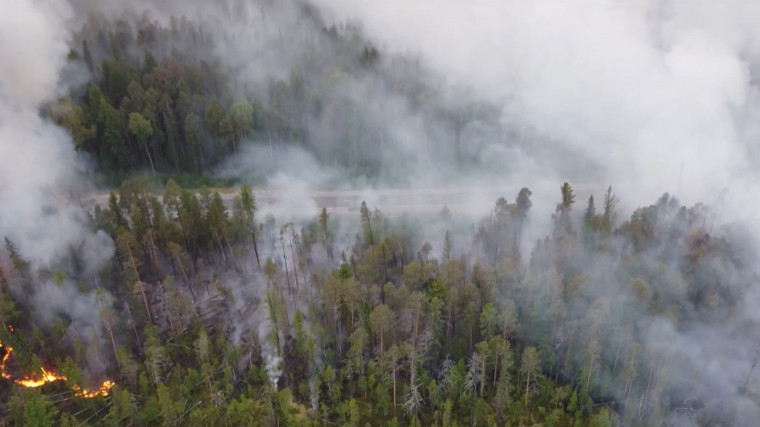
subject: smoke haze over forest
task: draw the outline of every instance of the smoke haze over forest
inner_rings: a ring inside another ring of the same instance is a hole
[[[743,199],[757,173],[760,34],[754,19],[760,11],[756,3],[740,1],[715,3],[679,1],[609,2],[473,2],[466,5],[458,1],[380,2],[326,2],[337,18],[359,19],[370,36],[396,50],[417,52],[452,81],[472,86],[481,96],[487,96],[502,105],[504,118],[528,127],[593,159],[609,182],[631,195],[650,198],[667,189],[691,200],[714,201],[717,194],[730,189],[732,199]]]
[[[378,71],[367,75],[334,75],[338,105],[351,105],[356,115],[337,122],[324,111],[307,110],[309,135],[275,135],[275,146],[283,137],[296,145],[277,160],[276,167],[290,171],[287,175],[314,183],[314,170],[331,188],[344,184],[344,170],[358,141],[359,155],[385,162],[371,173],[370,185],[402,185],[448,183],[462,179],[491,180],[493,173],[523,182],[541,179],[588,181],[610,184],[628,195],[624,202],[630,210],[666,191],[676,192],[684,201],[731,205],[733,211],[740,211],[757,171],[758,105],[758,31],[752,19],[759,6],[737,0],[716,5],[678,1],[549,3],[530,5],[519,2],[477,2],[465,5],[461,1],[354,2],[323,0],[310,5],[308,16],[298,2],[218,2],[212,7],[205,3],[139,2],[99,2],[99,9],[112,19],[126,16],[147,17],[167,24],[181,15],[205,32],[204,43],[180,37],[165,45],[155,42],[153,51],[165,55],[180,50],[192,57],[219,60],[230,73],[232,92],[262,95],[274,81],[291,79],[295,70],[331,76],[336,53],[321,29],[335,25],[349,37],[356,30],[364,45],[377,47],[382,55]],[[265,155],[271,143],[269,134],[256,134],[249,154],[232,160],[232,174],[271,175],[260,171],[273,164]],[[336,134],[335,127],[351,128],[343,134]],[[93,3],[78,1],[81,10]],[[461,169],[452,178],[452,165]],[[367,179],[353,178],[359,185]]]
[[[753,375],[760,353],[757,337],[760,273],[756,265],[760,218],[754,206],[760,198],[760,4],[738,0],[715,3],[676,0],[548,2],[430,0],[402,1],[297,0],[151,1],[39,0],[8,4],[0,20],[0,172],[0,273],[3,296],[36,318],[18,327],[26,333],[63,333],[56,345],[67,353],[79,352],[85,371],[99,381],[115,373],[128,391],[171,378],[161,344],[186,333],[203,369],[211,370],[207,346],[237,348],[226,353],[228,396],[243,397],[236,388],[260,366],[274,390],[292,388],[297,402],[314,409],[363,396],[351,386],[370,370],[392,371],[394,420],[440,422],[435,392],[420,398],[419,382],[444,377],[441,361],[493,379],[466,388],[472,400],[453,404],[474,425],[477,398],[494,420],[538,420],[528,403],[533,375],[536,389],[567,387],[584,396],[574,419],[608,418],[613,425],[748,425],[760,415],[760,382]],[[322,206],[310,199],[293,219],[246,206],[244,190],[226,206],[218,194],[181,191],[172,180],[160,189],[132,177],[140,172],[156,177],[212,175],[214,180],[299,192],[355,190],[368,202],[350,213],[352,220],[319,216]],[[373,210],[382,190],[460,188],[468,213],[392,217]],[[502,332],[486,325],[487,302],[516,319],[502,333],[515,352],[515,370],[485,347]],[[394,356],[387,356],[378,314],[380,306],[397,311]],[[113,183],[121,184],[108,203],[90,212],[79,201]],[[396,375],[404,385],[406,415],[396,415]],[[501,390],[513,390],[512,406],[522,403],[525,412],[507,414]],[[503,199],[486,201],[470,187],[504,191]],[[497,378],[517,379],[514,386],[497,386]],[[569,392],[554,407],[571,408]],[[532,367],[529,348],[544,357]],[[325,412],[324,419],[345,421],[343,415]],[[2,330],[0,345],[13,337]]]

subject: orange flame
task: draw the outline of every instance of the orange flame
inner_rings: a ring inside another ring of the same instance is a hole
[[[38,378],[27,376],[21,379],[13,379],[16,383],[29,388],[35,388],[40,387],[48,383],[61,380],[65,381],[66,378],[55,373],[47,370],[45,368],[41,368],[42,374],[40,378]],[[8,347],[9,353],[12,348]]]
[[[5,348],[6,352],[0,364],[0,376],[17,384],[30,388],[37,388],[49,383],[57,381],[65,381],[66,377],[41,367],[41,376],[31,376],[27,375],[22,378],[15,378],[6,371],[6,365],[10,358],[14,350],[11,346],[3,346],[2,340],[0,343],[0,348]],[[72,389],[75,393],[77,397],[86,398],[92,398],[98,396],[107,396],[110,390],[116,383],[106,379],[98,389],[89,389],[83,388],[77,385],[73,385]],[[13,327],[9,325],[8,329],[13,333]]]
[[[108,396],[110,389],[116,384],[109,380],[105,380],[98,389],[88,390],[90,389],[83,389],[76,385],[72,387],[78,397],[87,398],[92,398],[98,396]]]

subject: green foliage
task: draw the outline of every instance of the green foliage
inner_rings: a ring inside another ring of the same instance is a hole
[[[728,237],[706,236],[702,210],[681,211],[667,201],[643,208],[608,235],[597,223],[583,227],[587,220],[602,217],[591,208],[587,218],[566,218],[594,238],[589,243],[566,233],[539,241],[525,261],[508,251],[492,258],[493,247],[509,248],[520,218],[519,205],[499,200],[486,232],[502,233],[500,239],[473,246],[472,253],[440,263],[441,247],[427,243],[415,225],[399,224],[364,206],[352,223],[320,214],[311,224],[279,223],[274,218],[258,219],[254,189],[241,185],[232,213],[220,194],[208,189],[197,192],[183,190],[174,179],[168,179],[159,203],[154,180],[138,179],[125,182],[96,216],[115,242],[114,261],[95,279],[68,266],[38,272],[9,239],[3,251],[0,293],[0,341],[14,348],[9,374],[54,368],[68,378],[31,391],[12,384],[5,393],[10,410],[0,421],[25,425],[322,425],[615,425],[632,421],[656,425],[677,402],[671,364],[662,361],[678,356],[647,347],[648,331],[628,318],[650,312],[677,328],[698,312],[702,322],[724,324],[738,304],[725,277],[752,278],[740,275]],[[76,283],[94,283],[97,314],[90,320],[97,337],[88,341],[88,329],[70,344],[61,339],[82,325],[59,314],[44,328],[34,324],[22,291],[41,292]],[[115,360],[104,375],[117,381],[108,398],[82,399],[72,397],[71,386],[96,383],[90,363]],[[320,243],[343,244],[341,234],[358,236],[341,260],[325,257]],[[451,237],[470,242],[469,227],[459,228],[451,217]],[[252,255],[256,240],[266,257],[259,272]],[[241,222],[257,239],[235,238]],[[601,244],[613,235],[620,245]],[[699,273],[715,266],[705,280]],[[712,415],[707,406],[693,411]],[[732,275],[716,274],[734,268]]]
[[[384,99],[376,101],[355,94],[357,85],[382,83],[390,98],[405,100],[413,109],[414,116],[424,118],[426,129],[458,128],[458,133],[470,123],[486,123],[490,128],[499,126],[498,114],[493,106],[465,98],[453,105],[427,72],[420,73],[417,61],[397,54],[390,60],[363,35],[359,27],[349,24],[314,33],[311,29],[325,24],[312,7],[294,8],[299,24],[294,37],[280,37],[275,50],[292,52],[288,69],[280,69],[265,78],[239,81],[239,69],[232,68],[207,48],[213,43],[224,43],[204,23],[181,19],[158,22],[146,17],[111,21],[95,10],[74,34],[69,60],[90,71],[93,78],[85,95],[76,90],[52,108],[55,121],[70,132],[78,150],[90,153],[97,161],[108,184],[117,185],[138,171],[150,170],[160,174],[190,173],[200,175],[215,170],[229,155],[237,155],[245,146],[258,145],[267,149],[270,160],[278,161],[290,146],[308,150],[321,161],[329,161],[354,176],[375,177],[390,165],[391,152],[379,157],[375,145],[393,137],[396,119],[378,119],[377,108],[386,108]],[[476,157],[458,149],[462,139],[460,134],[455,141],[443,143],[436,150],[444,155],[455,150],[463,166],[476,162]],[[306,30],[310,41],[308,50],[302,45]],[[412,66],[419,72],[408,73]]]
[[[22,425],[32,427],[49,427],[54,426],[58,412],[50,399],[35,389],[16,388],[9,403],[11,417],[16,425]]]

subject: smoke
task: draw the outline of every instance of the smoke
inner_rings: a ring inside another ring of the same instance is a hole
[[[8,59],[0,67],[0,196],[0,234],[17,243],[23,256],[41,267],[48,267],[65,256],[71,247],[82,246],[87,265],[95,265],[109,259],[111,254],[107,237],[88,231],[86,224],[86,214],[69,200],[83,189],[82,173],[86,165],[78,160],[71,137],[39,114],[40,107],[62,93],[58,78],[66,60],[68,31],[64,24],[68,11],[63,2],[29,2],[11,5],[12,12],[3,15],[0,49]]]
[[[689,204],[702,200],[718,207],[723,220],[756,219],[756,210],[748,207],[759,195],[754,187],[760,153],[755,143],[760,133],[760,93],[757,75],[760,56],[760,28],[753,22],[760,13],[760,5],[734,0],[719,4],[681,1],[542,3],[440,0],[405,2],[350,2],[343,0],[316,0],[327,12],[323,21],[298,2],[184,2],[179,11],[176,2],[96,2],[109,16],[148,16],[165,24],[180,15],[207,31],[208,43],[174,40],[175,45],[155,44],[159,57],[181,51],[223,62],[230,71],[232,91],[273,102],[268,92],[275,81],[290,81],[294,74],[316,75],[307,88],[330,102],[328,107],[291,115],[307,135],[250,135],[248,144],[222,167],[221,173],[275,186],[296,188],[295,195],[317,188],[361,188],[351,196],[378,203],[393,196],[363,187],[421,186],[426,197],[439,185],[468,187],[498,177],[494,191],[511,198],[523,184],[533,189],[536,216],[525,235],[530,241],[546,233],[559,181],[576,179],[579,202],[612,183],[627,210],[655,199],[664,191],[673,191]],[[70,19],[84,20],[61,2],[21,2],[0,17],[0,50],[7,59],[0,66],[0,234],[18,243],[22,254],[40,267],[53,267],[77,246],[91,276],[114,253],[110,239],[87,228],[83,211],[65,200],[81,188],[83,167],[68,136],[39,115],[40,108],[63,92],[59,76],[65,64]],[[726,278],[742,301],[729,325],[677,328],[670,320],[636,311],[626,312],[645,334],[646,354],[668,353],[669,359],[660,363],[702,391],[714,386],[721,395],[733,397],[744,414],[758,413],[756,404],[737,391],[759,354],[755,346],[726,332],[755,322],[756,293],[738,285],[746,278],[719,262],[712,273]],[[374,73],[347,75],[331,68],[332,62],[349,61],[322,28],[349,21],[360,24],[338,26],[344,40],[357,40],[367,33],[385,55]],[[255,321],[273,386],[281,374],[280,361],[269,341],[272,326],[263,308],[245,321]],[[598,284],[607,278],[622,291],[629,287],[609,274],[616,262],[606,258],[593,262],[599,274],[586,295],[590,301],[607,293]],[[459,201],[463,213],[486,212],[495,199],[490,192],[465,191]],[[299,210],[313,218],[319,206],[309,201],[303,206],[273,206],[269,211]],[[91,304],[56,305],[74,317],[84,317]],[[274,241],[264,252],[273,259],[283,259]],[[435,225],[422,238],[441,238],[443,229]],[[76,9],[88,11],[95,1],[77,0]],[[63,283],[75,299],[71,280]],[[36,304],[50,308],[40,297]]]
[[[214,3],[184,2],[181,9],[171,2],[98,2],[97,7],[111,16],[155,20],[169,26],[181,19],[200,29],[202,42],[179,39],[150,45],[159,57],[179,52],[192,57],[219,61],[230,71],[232,93],[249,95],[270,107],[281,102],[285,121],[297,125],[302,134],[251,134],[245,149],[219,171],[259,183],[281,185],[284,174],[315,187],[340,187],[429,186],[507,180],[530,186],[538,179],[614,186],[628,210],[654,199],[667,189],[688,203],[703,201],[739,208],[760,154],[752,145],[758,134],[758,91],[755,82],[758,32],[749,19],[758,8],[739,1],[713,5],[677,1],[548,3],[429,1],[411,3],[317,0],[318,9],[299,2],[229,1]],[[299,110],[271,96],[278,83],[294,84],[295,79],[327,105]],[[372,73],[341,72],[341,68],[351,68],[356,49],[375,43],[383,56]],[[337,43],[323,30],[335,24],[343,39]],[[272,169],[288,171],[280,176],[263,172]],[[83,11],[94,3],[78,0]],[[555,197],[535,191],[537,199]]]
[[[80,287],[76,280],[89,281],[89,286],[95,286],[98,271],[113,255],[113,243],[105,233],[90,229],[87,215],[78,204],[77,199],[87,187],[83,175],[88,166],[76,153],[71,137],[40,114],[41,108],[67,91],[67,86],[58,79],[66,65],[70,34],[67,22],[73,14],[67,2],[60,1],[27,1],[8,3],[0,17],[0,54],[5,58],[0,65],[0,238],[7,238],[16,246],[21,257],[30,263],[34,284],[34,295],[26,295],[42,325],[53,321],[54,314],[64,314],[72,321],[68,332],[89,342],[93,331],[90,327],[101,328],[97,321],[99,308],[94,293]],[[37,275],[38,271],[62,271],[62,278],[53,279],[49,273]],[[105,305],[110,300],[108,295],[103,295]],[[13,292],[26,292],[14,287]]]
[[[539,145],[526,143],[539,138],[530,130],[512,123],[500,123],[499,110],[466,84],[451,84],[439,73],[431,69],[415,54],[400,54],[380,48],[378,58],[361,56],[376,44],[364,34],[361,23],[337,22],[321,17],[321,10],[301,1],[268,2],[231,0],[213,3],[183,2],[181,9],[172,2],[96,2],[77,0],[80,19],[95,6],[103,14],[89,13],[86,30],[96,35],[109,18],[124,34],[122,39],[135,40],[138,29],[159,25],[173,30],[166,40],[140,41],[125,54],[138,64],[146,47],[159,59],[174,55],[191,64],[201,61],[221,65],[228,76],[230,102],[246,97],[260,102],[267,112],[249,135],[241,150],[219,168],[222,175],[233,175],[267,185],[280,177],[265,173],[272,169],[285,170],[288,177],[307,179],[310,186],[328,188],[438,185],[491,179],[495,172],[512,176],[535,174],[546,160],[535,151],[557,146],[544,138]],[[110,55],[108,44],[89,39],[95,62]],[[79,38],[73,48],[80,49]]]
[[[567,172],[584,168],[582,161],[587,158],[594,172],[579,180],[579,201],[586,199],[597,183],[612,184],[623,204],[621,212],[628,212],[670,190],[687,203],[705,202],[715,208],[708,230],[720,223],[740,221],[753,238],[760,237],[756,211],[749,203],[757,198],[759,115],[760,28],[752,21],[760,14],[760,4],[736,0],[718,3],[678,1],[612,2],[523,2],[463,1],[367,2],[336,0],[316,0],[331,11],[327,16],[337,21],[358,20],[373,40],[382,42],[388,51],[414,51],[455,84],[469,85],[476,94],[500,105],[502,120],[544,140],[558,141],[562,152],[541,152],[554,160],[528,158],[539,167],[523,168],[513,176],[533,189],[532,182],[541,177],[574,178]],[[706,267],[695,273],[702,281],[725,284],[728,293],[742,301],[729,317],[713,323],[695,319],[711,315],[697,307],[682,307],[684,324],[621,306],[609,313],[607,325],[634,324],[642,332],[646,356],[657,373],[641,399],[645,406],[660,395],[660,374],[669,377],[682,398],[712,396],[704,405],[733,408],[737,424],[751,423],[760,411],[755,396],[756,382],[750,378],[760,350],[744,329],[755,322],[757,268],[748,263],[742,272],[723,260],[704,261]],[[631,288],[610,273],[621,261],[596,258],[586,270],[596,272],[584,293],[589,305],[607,297],[620,304],[611,287],[620,294]],[[672,425],[691,425],[696,421],[674,410],[666,422]],[[726,236],[726,229],[713,229],[715,236]],[[652,253],[648,262],[657,266],[657,253]],[[532,212],[547,216],[547,209],[536,208]],[[533,190],[540,201],[549,195]]]
[[[160,57],[180,52],[192,58],[219,61],[230,73],[232,94],[251,96],[269,106],[284,103],[277,110],[289,124],[296,123],[301,134],[251,134],[245,149],[219,171],[263,183],[284,183],[283,174],[317,187],[356,186],[424,186],[482,182],[500,178],[531,186],[536,179],[613,185],[628,209],[651,201],[667,189],[688,203],[703,201],[735,208],[743,206],[744,190],[750,187],[760,153],[752,143],[760,133],[757,84],[758,30],[748,17],[756,15],[759,6],[736,0],[715,5],[680,1],[545,3],[498,2],[418,1],[413,3],[316,0],[317,8],[298,1],[271,2],[265,1],[182,2],[99,2],[76,0],[79,21],[95,7],[110,17],[127,19],[124,25],[134,28],[134,21],[154,21],[175,28],[178,22],[190,23],[201,36],[153,42],[149,47]],[[288,103],[308,104],[310,99],[280,100],[272,95],[278,84],[296,83],[327,104],[299,110]],[[380,46],[381,59],[370,74],[356,71],[357,53],[371,44]],[[342,39],[336,41],[327,29],[335,25]],[[280,176],[262,171],[285,169]],[[535,192],[537,198],[555,197]]]
[[[276,389],[280,378],[282,374],[282,359],[278,356],[273,356],[269,354],[265,354],[265,367],[269,381],[273,388]]]
[[[332,11],[335,19],[359,19],[372,39],[384,41],[391,50],[420,52],[422,57],[452,80],[473,87],[476,92],[501,104],[504,119],[527,127],[593,160],[603,172],[598,181],[612,183],[629,203],[643,204],[670,188],[687,201],[714,200],[716,194],[755,174],[755,165],[747,156],[758,125],[742,119],[757,116],[757,87],[752,74],[756,73],[760,35],[749,17],[760,12],[756,4],[736,0],[720,3],[673,1],[622,2],[501,2],[419,1],[411,3],[393,2],[351,2],[339,0],[318,0]]]

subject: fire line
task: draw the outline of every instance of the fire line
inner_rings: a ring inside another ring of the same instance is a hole
[[[7,372],[6,368],[9,361],[14,350],[12,347],[3,345],[2,341],[0,341],[0,348],[3,348],[7,351],[0,362],[0,376],[15,383],[28,388],[37,388],[49,383],[57,381],[65,381],[66,377],[43,367],[41,369],[41,375],[26,375],[22,378],[15,378]],[[77,385],[73,385],[72,389],[77,397],[86,398],[93,398],[99,396],[107,396],[110,390],[115,384],[113,381],[107,380],[102,383],[100,387],[95,389],[89,389],[83,388]],[[13,332],[12,326],[9,326],[9,330]]]

